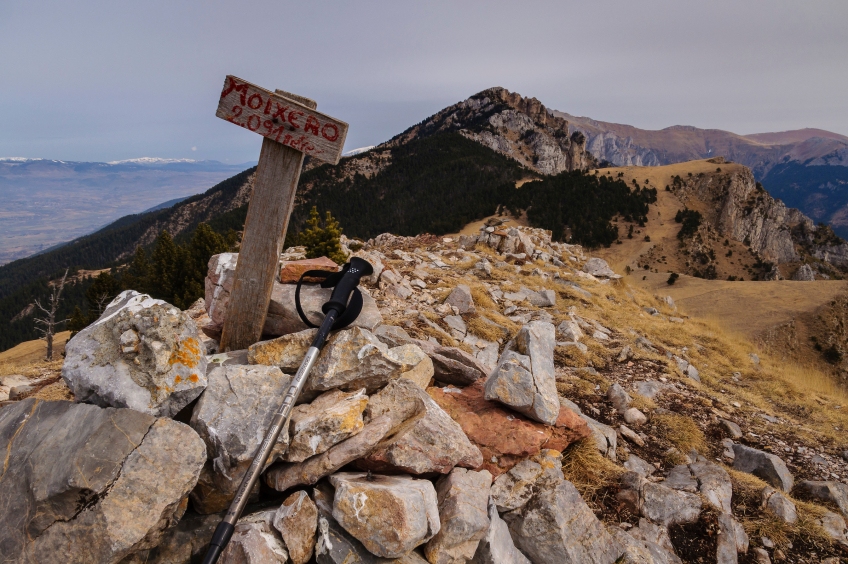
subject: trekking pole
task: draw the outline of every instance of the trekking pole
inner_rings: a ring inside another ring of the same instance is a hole
[[[300,288],[305,277],[323,277],[322,287],[334,287],[330,300],[321,307],[326,316],[319,326],[318,331],[287,391],[281,406],[277,412],[225,516],[216,528],[202,564],[215,564],[232,537],[236,523],[244,510],[249,497],[282,430],[288,428],[292,409],[305,384],[308,376],[322,349],[331,330],[343,328],[355,320],[361,311],[363,302],[362,296],[357,287],[362,276],[373,274],[373,268],[367,261],[354,256],[340,272],[308,271],[303,274],[298,282],[295,295],[296,308],[302,320],[310,327],[316,327],[304,314],[299,300]]]

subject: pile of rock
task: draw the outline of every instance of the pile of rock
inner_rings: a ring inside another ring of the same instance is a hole
[[[733,487],[728,472],[705,452],[663,454],[682,463],[666,466],[651,457],[650,421],[662,410],[636,397],[684,396],[700,377],[683,348],[673,353],[641,336],[622,346],[623,327],[609,327],[572,305],[597,299],[579,284],[608,284],[619,278],[603,260],[586,258],[579,247],[553,242],[543,230],[486,226],[479,236],[461,239],[460,245],[421,247],[421,240],[381,235],[356,252],[375,266],[375,274],[364,281],[365,309],[355,324],[332,335],[311,372],[288,427],[280,436],[222,561],[226,563],[378,563],[429,564],[665,563],[680,562],[670,531],[689,526],[707,526],[715,538],[710,558],[730,564],[764,540],[748,538],[733,510]],[[23,400],[0,410],[0,451],[7,452],[0,479],[0,553],[11,562],[52,561],[60,552],[66,562],[187,563],[197,561],[239,485],[316,331],[303,326],[293,306],[294,283],[306,269],[334,267],[325,261],[305,262],[298,248],[284,254],[268,313],[264,340],[243,351],[217,353],[217,339],[224,321],[238,256],[229,252],[210,259],[205,298],[184,311],[136,292],[124,292],[109,305],[101,318],[69,341],[63,376],[78,403]],[[792,489],[848,515],[848,489],[837,481],[805,481],[798,485],[780,457],[739,443],[743,433],[728,414],[716,410],[733,440],[726,439],[726,461],[768,483],[761,493],[763,510],[790,524],[801,514],[789,494]],[[562,350],[585,353],[589,347],[613,350],[621,366],[630,366],[641,352],[664,360],[678,377],[613,381],[596,395],[604,405],[574,404],[557,390],[569,370],[604,380],[593,368],[563,368]],[[576,442],[624,466],[609,498],[617,509],[602,521],[563,473],[562,457]],[[823,511],[816,525],[848,549],[844,519],[834,511]],[[329,292],[310,283],[302,294],[306,315],[317,321]],[[493,274],[535,268],[517,285]],[[480,312],[493,308],[513,325],[509,331]],[[473,264],[457,275],[454,264]]]

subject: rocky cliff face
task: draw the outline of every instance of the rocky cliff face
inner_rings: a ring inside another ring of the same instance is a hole
[[[443,132],[458,132],[543,174],[552,175],[567,171],[584,169],[595,164],[595,160],[586,148],[586,137],[579,130],[569,134],[569,121],[556,115],[535,98],[526,98],[500,87],[495,87],[481,92],[460,103],[448,107],[392,139],[386,144],[390,146],[405,143],[413,139]]]

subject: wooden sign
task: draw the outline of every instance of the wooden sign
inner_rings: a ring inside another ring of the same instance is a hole
[[[216,113],[218,117],[264,136],[250,201],[232,289],[220,343],[221,352],[244,349],[260,340],[268,309],[290,215],[293,208],[296,190],[305,155],[336,164],[340,158],[348,128],[346,123],[315,111],[316,103],[306,98],[279,90],[272,92],[235,77],[227,76]]]
[[[325,162],[336,164],[341,156],[349,124],[318,112],[314,109],[295,100],[259,87],[234,76],[227,76],[216,113],[218,117]]]

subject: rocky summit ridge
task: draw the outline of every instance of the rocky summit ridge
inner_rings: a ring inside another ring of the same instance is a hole
[[[848,549],[848,448],[843,394],[813,389],[811,372],[799,386],[785,365],[677,309],[672,299],[633,288],[601,258],[588,256],[580,246],[554,242],[545,230],[503,226],[495,219],[475,234],[454,238],[382,235],[366,241],[343,240],[345,253],[366,258],[376,269],[363,283],[365,306],[355,325],[335,333],[325,348],[221,561],[225,563],[517,563],[838,562]],[[314,333],[294,315],[292,279],[305,267],[302,247],[283,253],[262,341],[243,351],[218,352],[216,340],[227,312],[237,254],[216,255],[210,259],[205,298],[184,311],[128,290],[115,299],[96,323],[77,334],[67,345],[61,381],[16,388],[15,399],[0,403],[0,452],[5,453],[0,479],[0,551],[7,562],[61,562],[197,563],[238,485]],[[306,314],[316,320],[327,291],[311,285],[303,292]]]

